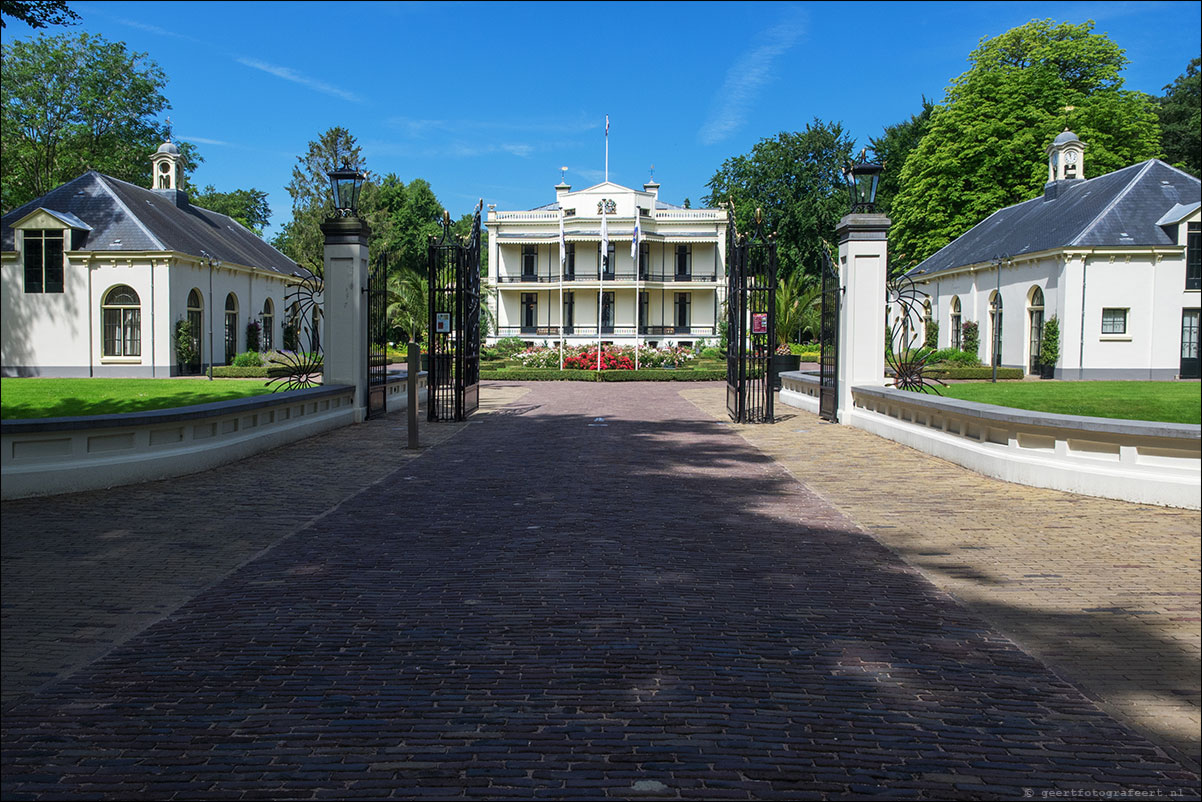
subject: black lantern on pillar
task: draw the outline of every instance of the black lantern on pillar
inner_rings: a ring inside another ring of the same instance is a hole
[[[884,167],[880,163],[866,161],[866,149],[861,152],[859,162],[847,164],[842,171],[850,193],[852,212],[871,214],[875,212],[875,197],[880,177]]]
[[[342,168],[328,172],[333,189],[336,212],[338,217],[358,217],[359,205],[359,197],[363,182],[366,178],[366,173],[350,167],[344,160]]]

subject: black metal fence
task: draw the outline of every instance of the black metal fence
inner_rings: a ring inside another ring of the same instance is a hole
[[[367,349],[367,417],[382,414],[386,408],[386,392],[388,361],[387,281],[388,266],[386,257],[382,256],[369,269],[365,320]]]
[[[829,252],[829,246],[824,243],[820,268],[822,272],[822,286],[820,320],[820,366],[819,415],[821,419],[837,423],[838,399],[839,322],[842,294],[838,270],[832,262]]]

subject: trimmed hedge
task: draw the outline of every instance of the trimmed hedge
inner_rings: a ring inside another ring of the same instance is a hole
[[[973,367],[928,368],[923,372],[929,377],[941,379],[992,379],[992,368],[987,366]],[[1024,378],[1024,371],[1020,368],[997,367],[997,379],[1017,380]]]
[[[504,368],[506,369],[489,370],[481,369],[479,378],[486,379],[516,381],[598,381],[595,371],[574,369],[560,370],[552,368]]]
[[[214,366],[212,370],[212,376],[215,378],[268,378],[268,368],[265,366],[249,367],[226,366]]]

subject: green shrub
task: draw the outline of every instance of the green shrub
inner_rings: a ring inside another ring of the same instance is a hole
[[[1054,366],[1060,357],[1060,335],[1059,322],[1057,316],[1052,316],[1045,321],[1043,325],[1042,338],[1040,350],[1040,365]]]
[[[197,345],[197,334],[193,332],[191,323],[185,319],[179,319],[175,326],[175,343],[177,364],[180,368],[195,371],[199,369],[200,355]]]
[[[927,365],[944,364],[967,367],[978,366],[981,364],[980,360],[975,354],[952,348],[947,348],[932,352],[928,360]]]
[[[246,330],[247,351],[256,352],[260,351],[260,344],[261,326],[258,321],[252,320],[247,323]]]
[[[234,367],[259,367],[263,365],[263,359],[261,354],[255,350],[251,350],[246,352],[236,355],[231,364]]]
[[[212,369],[212,374],[214,378],[268,378],[269,374],[269,368],[265,366],[214,366]]]
[[[724,358],[721,350],[715,347],[706,347],[701,352],[700,356],[705,359],[719,360]]]
[[[962,350],[975,356],[979,355],[979,327],[977,323],[972,321],[964,321],[961,326],[962,332]]]
[[[939,323],[933,319],[927,318],[925,322],[925,335],[924,346],[931,349],[938,349]]]
[[[935,366],[927,368],[924,372],[927,377],[942,379],[990,379],[992,375],[992,368],[987,366],[967,367],[944,367]],[[1021,379],[1025,376],[1022,368],[1015,368],[997,367],[997,379]]]
[[[803,344],[789,343],[790,354],[801,357],[802,361],[818,361],[821,352],[820,345],[811,343]]]
[[[480,370],[480,379],[487,379],[517,381],[598,381],[595,371],[570,369],[566,370],[560,370],[552,368],[532,368],[517,367],[495,370]]]
[[[507,358],[526,349],[526,343],[519,337],[506,337],[498,340],[494,346],[495,351],[501,356]]]

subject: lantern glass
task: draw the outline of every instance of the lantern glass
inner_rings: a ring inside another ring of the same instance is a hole
[[[875,198],[880,176],[883,171],[883,166],[869,161],[849,165],[844,168],[843,174],[849,190],[853,212],[871,213],[875,212]]]
[[[352,168],[345,161],[342,168],[328,173],[330,178],[334,195],[335,205],[339,216],[346,217],[357,217],[359,209],[359,198],[365,173]]]

